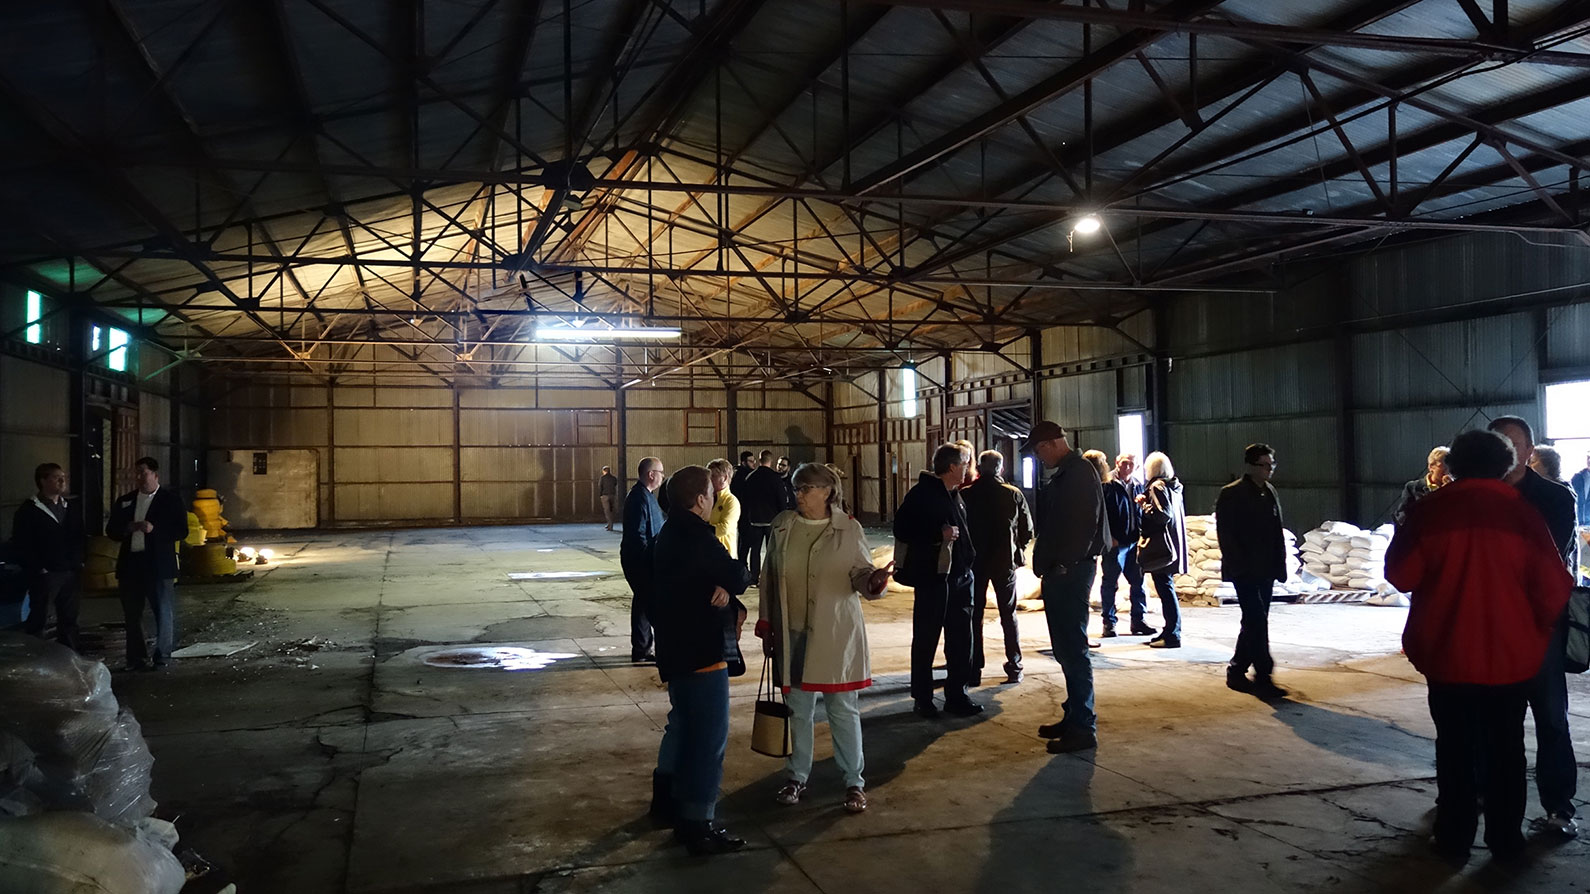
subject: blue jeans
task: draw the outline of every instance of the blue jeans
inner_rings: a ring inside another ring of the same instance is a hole
[[[1273,595],[1273,578],[1233,581],[1241,611],[1241,622],[1235,650],[1228,668],[1239,674],[1246,674],[1250,666],[1259,678],[1268,678],[1274,671],[1274,662],[1270,652],[1268,629],[1268,615]]]
[[[154,616],[156,631],[156,642],[153,660],[155,664],[163,664],[170,660],[176,638],[174,614],[174,579],[155,576],[156,572],[140,568],[135,565],[119,578],[119,589],[126,625],[126,655],[129,666],[141,666],[149,661],[143,626],[143,614],[146,603]]]
[[[1536,780],[1541,806],[1546,812],[1573,817],[1576,812],[1573,802],[1576,793],[1577,767],[1569,726],[1568,703],[1564,663],[1567,627],[1565,617],[1557,624],[1541,670],[1528,687],[1529,704],[1535,720],[1537,741]]]
[[[1153,573],[1151,577],[1156,593],[1160,599],[1163,624],[1162,635],[1169,639],[1180,640],[1182,632],[1181,614],[1177,597],[1174,589],[1172,572],[1167,569]]]
[[[1114,628],[1117,623],[1116,593],[1119,578],[1124,575],[1129,585],[1130,621],[1133,627],[1140,627],[1145,624],[1146,594],[1143,582],[1143,573],[1136,561],[1136,544],[1132,543],[1118,548],[1107,548],[1102,555],[1101,602],[1101,616],[1105,627]]]
[[[714,819],[729,731],[728,671],[724,669],[705,673],[686,674],[670,680],[668,686],[671,707],[658,755],[658,773],[671,777],[680,819],[690,821],[708,821]]]
[[[1042,596],[1055,659],[1061,665],[1066,684],[1067,698],[1064,706],[1066,727],[1093,734],[1097,726],[1093,677],[1087,634],[1089,600],[1097,566],[1089,559],[1060,574],[1056,568],[1046,572],[1042,579]]]

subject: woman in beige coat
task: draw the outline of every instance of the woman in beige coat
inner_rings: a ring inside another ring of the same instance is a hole
[[[866,809],[858,691],[872,684],[860,594],[876,599],[884,593],[892,566],[875,570],[863,529],[842,511],[838,476],[827,465],[803,464],[793,477],[797,508],[777,515],[771,526],[768,558],[761,571],[758,635],[764,638],[764,650],[775,659],[776,674],[791,708],[791,754],[787,763],[789,779],[776,795],[781,804],[796,804],[805,792],[813,758],[814,721],[817,696],[821,692],[829,722],[835,757],[846,784],[845,809],[856,814]]]

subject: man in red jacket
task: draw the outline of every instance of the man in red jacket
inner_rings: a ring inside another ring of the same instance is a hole
[[[1514,859],[1522,853],[1525,841],[1520,830],[1527,798],[1523,722],[1530,682],[1541,668],[1555,622],[1568,600],[1572,582],[1550,545],[1541,516],[1503,479],[1517,462],[1510,442],[1491,431],[1469,431],[1455,438],[1446,462],[1455,482],[1417,502],[1387,551],[1387,580],[1413,597],[1402,641],[1410,662],[1427,677],[1430,712],[1435,725],[1438,796],[1433,845],[1442,856],[1466,861],[1478,825],[1478,784],[1483,777],[1486,842],[1496,860]]]

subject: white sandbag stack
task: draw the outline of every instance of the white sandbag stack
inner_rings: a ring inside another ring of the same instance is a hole
[[[1214,515],[1186,516],[1188,559],[1188,573],[1176,575],[1173,582],[1178,592],[1227,601],[1236,599],[1235,588],[1223,581],[1221,571],[1222,554],[1219,546]]]
[[[1366,590],[1381,590],[1387,587],[1384,568],[1386,550],[1390,542],[1389,525],[1373,531],[1366,531],[1345,522],[1327,522],[1305,536],[1303,546],[1303,570],[1330,582],[1335,589]]]

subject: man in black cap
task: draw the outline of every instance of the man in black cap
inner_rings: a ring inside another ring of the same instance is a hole
[[[1035,454],[1044,467],[1054,471],[1038,492],[1036,502],[1037,538],[1033,554],[1033,570],[1041,579],[1043,600],[1055,658],[1062,668],[1068,693],[1061,721],[1040,726],[1038,735],[1049,740],[1048,751],[1053,754],[1079,751],[1097,747],[1094,687],[1087,632],[1090,596],[1096,574],[1095,559],[1101,554],[1109,537],[1101,481],[1093,464],[1072,448],[1062,427],[1048,420],[1037,423],[1021,450]]]

